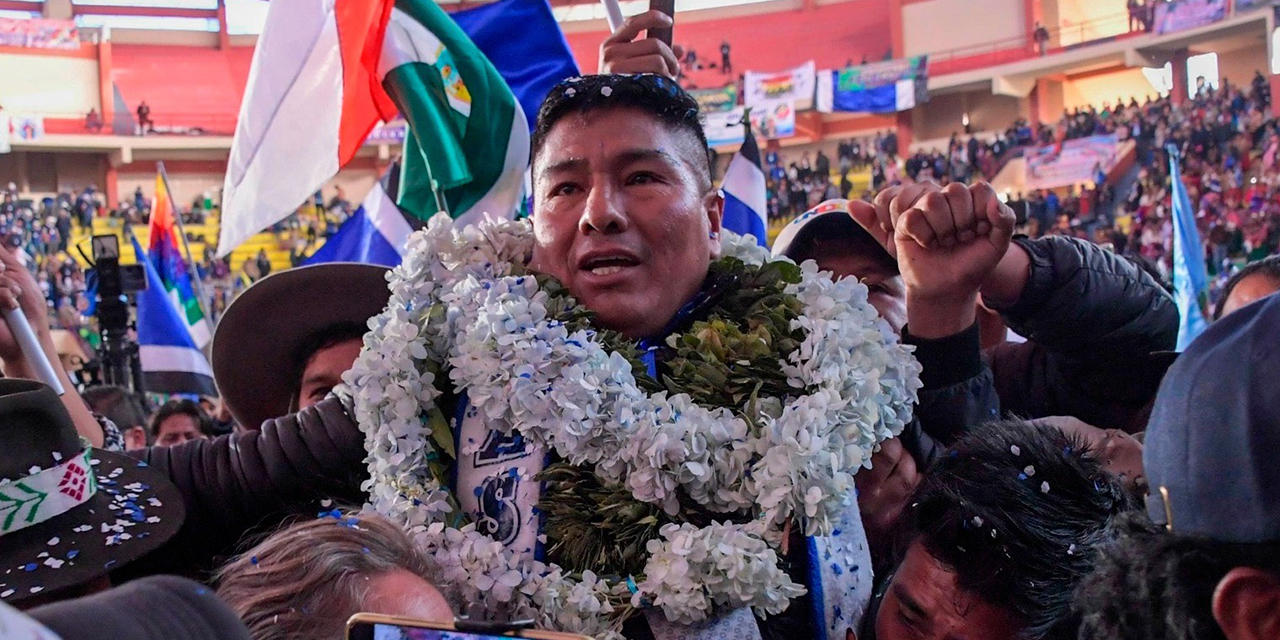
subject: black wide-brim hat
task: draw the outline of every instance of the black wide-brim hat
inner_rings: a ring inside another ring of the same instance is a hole
[[[58,396],[45,385],[30,380],[0,379],[0,441],[4,441],[5,453],[0,459],[0,601],[16,606],[33,597],[90,582],[158,548],[179,530],[186,514],[182,496],[167,476],[126,455],[86,447]],[[54,504],[73,505],[63,511]]]
[[[383,266],[352,263],[325,263],[294,268],[269,275],[245,290],[226,310],[215,329],[211,348],[212,370],[220,395],[241,427],[256,429],[265,421],[291,413],[293,397],[299,388],[297,363],[293,361],[300,347],[326,328],[343,323],[366,325],[369,319],[383,311],[391,296],[386,276],[390,270]]]

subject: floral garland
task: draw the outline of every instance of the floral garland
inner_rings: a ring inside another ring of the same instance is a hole
[[[447,592],[493,619],[533,618],[540,627],[617,639],[623,621],[641,607],[660,607],[668,619],[689,624],[746,605],[762,615],[777,614],[804,591],[779,565],[779,555],[793,523],[809,535],[826,535],[853,498],[853,476],[882,440],[895,436],[909,420],[919,387],[919,365],[868,303],[866,287],[850,279],[835,281],[808,262],[784,289],[801,307],[788,329],[803,337],[791,352],[773,354],[791,392],[781,397],[751,397],[737,407],[707,407],[685,394],[641,389],[633,346],[615,334],[591,328],[584,313],[555,281],[526,271],[533,244],[532,228],[526,221],[494,221],[458,230],[447,216],[438,215],[409,239],[407,259],[389,275],[391,297],[386,311],[371,320],[361,356],[345,378],[368,449],[370,507],[402,523],[437,564]],[[665,522],[646,540],[643,573],[606,577],[581,567],[565,567],[518,557],[469,523],[444,482],[455,444],[439,403],[462,391],[493,429],[512,431],[555,452],[563,462],[626,499],[655,507]],[[725,258],[759,270],[771,257],[751,239],[725,233]],[[705,527],[690,522],[688,504],[701,513]]]

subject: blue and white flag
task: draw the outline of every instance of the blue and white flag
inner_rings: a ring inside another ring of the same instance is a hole
[[[359,207],[352,215],[322,247],[304,261],[305,265],[333,262],[354,262],[392,267],[398,266],[402,260],[406,245],[413,228],[389,195],[380,180],[375,184]],[[394,175],[397,171],[393,168],[387,173]]]
[[[183,315],[165,289],[161,277],[136,239],[131,237],[139,264],[144,265],[148,287],[137,294],[137,334],[140,358],[146,391],[165,394],[217,395],[209,362],[202,351],[196,346]]]
[[[741,148],[733,157],[725,174],[722,186],[725,201],[722,224],[722,228],[741,235],[753,234],[761,246],[767,246],[767,193],[765,175],[761,167],[760,154],[754,135],[746,121],[746,136]]]
[[[500,0],[449,15],[489,60],[505,81],[525,112],[531,131],[542,102],[554,86],[566,78],[580,74],[570,49],[546,0]]]
[[[1180,323],[1175,350],[1181,352],[1202,332],[1207,328],[1208,288],[1209,279],[1207,273],[1203,244],[1196,224],[1195,213],[1180,174],[1180,156],[1175,146],[1169,144],[1170,172],[1172,185],[1173,233],[1173,278],[1175,299],[1180,313]]]

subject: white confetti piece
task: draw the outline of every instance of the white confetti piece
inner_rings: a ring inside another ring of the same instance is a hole
[[[324,499],[320,501],[321,508],[322,507],[327,508],[332,506],[333,502],[331,499]]]
[[[57,558],[51,558],[46,559],[44,563],[45,565],[50,567],[56,569],[60,568],[65,562]]]
[[[43,552],[39,554],[38,554],[37,558],[44,558],[49,556],[48,552]]]
[[[73,532],[82,533],[90,531],[93,528],[89,525],[82,525],[73,529]]]
[[[1067,554],[1070,555],[1075,555],[1076,551],[1077,548],[1075,544],[1071,544],[1068,548],[1067,550]]]
[[[1033,465],[1029,465],[1024,468],[1023,472],[1029,477],[1034,476],[1035,474],[1035,469]]]
[[[575,95],[576,93],[576,89],[572,87],[570,87],[565,90],[564,95],[566,97],[571,97]]]
[[[1020,455],[1020,448],[1016,445],[1011,445],[1010,450],[1013,455],[1018,456]]]
[[[61,461],[63,457],[61,453],[56,451],[55,450],[52,454],[53,459],[57,462],[61,462]]]
[[[0,598],[6,598],[12,595],[15,591],[14,589],[8,589],[3,592],[0,592]]]
[[[56,536],[52,538],[47,542],[48,546],[53,546],[57,545],[61,541],[59,537]]]
[[[160,518],[155,516],[151,516],[146,519],[146,522],[154,524],[160,522],[161,520]]]
[[[155,507],[161,507],[162,505],[161,501],[153,497],[148,499],[148,505]]]
[[[1050,489],[1049,483],[1046,481],[1041,484],[1040,488],[1041,492],[1046,494],[1049,493]]]
[[[30,588],[30,593],[38,593],[43,590],[43,586],[35,586]]]
[[[613,93],[613,88],[609,86],[605,86],[601,88],[601,95],[608,97]]]
[[[29,475],[34,475],[41,472],[41,467],[37,466],[33,466],[27,471],[29,471]]]
[[[980,516],[975,516],[972,520],[973,526],[977,527],[981,527],[984,522]]]

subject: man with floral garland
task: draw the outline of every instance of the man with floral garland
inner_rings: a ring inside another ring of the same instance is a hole
[[[596,316],[592,324],[637,341],[649,372],[657,374],[675,349],[660,338],[683,330],[715,309],[733,289],[707,274],[721,248],[719,224],[722,200],[713,188],[696,103],[674,83],[651,76],[598,76],[559,86],[543,109],[534,139],[535,209],[531,268],[556,278]],[[267,425],[260,433],[196,443],[145,455],[153,464],[177,477],[206,468],[216,483],[179,483],[194,502],[229,504],[226,510],[241,512],[269,510],[310,493],[335,490],[325,478],[344,477],[364,461],[363,438],[332,399],[298,414],[299,425]],[[443,472],[452,477],[454,495],[477,529],[514,554],[537,556],[541,545],[538,477],[547,453],[518,436],[492,432],[469,403],[446,398],[441,407],[453,411],[458,464]],[[757,629],[748,609],[740,609],[710,630],[744,627],[748,637],[829,637],[857,626],[870,594],[870,564],[855,505],[850,504],[830,537],[805,539],[798,529],[784,529],[782,547],[786,569],[815,595],[798,597],[792,586],[768,597],[792,600],[785,614],[771,617]],[[1011,232],[1013,215],[980,189],[963,202],[922,200],[902,228],[922,246],[920,260],[929,260],[927,249],[957,242],[931,230],[935,220],[961,218],[959,228],[971,223],[975,232],[960,248],[973,252],[973,269],[985,269],[984,256],[999,255]],[[631,637],[702,637],[695,629],[667,624],[661,615],[635,616],[624,632]],[[923,332],[952,330],[950,295],[922,299],[925,308],[936,312],[933,325],[922,321]],[[472,587],[482,591],[509,588],[511,576],[500,574]],[[244,521],[246,513],[226,514],[231,522]],[[284,464],[292,469],[285,477],[272,473]],[[402,313],[394,296],[388,314]],[[888,342],[894,341],[886,331],[873,332]],[[371,432],[370,443],[378,445],[382,436]],[[862,322],[876,323],[870,311]],[[910,386],[907,380],[885,384]],[[240,472],[217,472],[227,466]],[[308,468],[323,477],[308,477]]]

